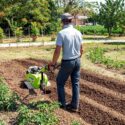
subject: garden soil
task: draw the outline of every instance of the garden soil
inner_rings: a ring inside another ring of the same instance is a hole
[[[60,125],[71,125],[71,121],[75,119],[79,121],[82,125],[125,125],[125,83],[106,77],[96,74],[86,70],[81,69],[80,90],[80,104],[79,111],[76,113],[67,111],[60,109],[57,110],[56,113],[59,118],[60,122]],[[31,102],[35,100],[48,100],[53,101],[57,100],[56,84],[55,80],[56,78],[57,70],[54,74],[47,72],[49,73],[47,73],[51,82],[51,86],[52,87],[48,88],[51,92],[44,95],[40,90],[34,90],[36,91],[38,95],[36,97],[29,95],[29,91],[23,86],[23,82],[25,79],[25,73],[29,66],[33,66],[35,65],[39,66],[43,66],[48,63],[44,60],[28,59],[24,59],[26,60],[14,60],[6,62],[1,62],[0,65],[0,76],[3,76],[10,88],[15,92],[21,97],[22,102],[27,103]],[[70,102],[71,98],[71,86],[70,77],[66,84],[66,98],[67,102]],[[9,122],[11,125],[11,118]]]

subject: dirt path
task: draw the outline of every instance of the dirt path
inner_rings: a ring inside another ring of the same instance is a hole
[[[113,79],[105,77],[99,76],[101,75],[94,74],[90,72],[81,70],[81,78],[80,82],[81,84],[80,94],[81,92],[80,101],[80,106],[79,113],[72,113],[59,109],[60,110],[55,113],[59,116],[60,120],[60,125],[70,125],[71,121],[75,119],[76,120],[80,121],[82,125],[125,125],[125,85],[123,82],[119,81],[114,81]],[[36,65],[40,66],[45,64],[47,62],[46,61],[30,59],[25,59],[27,60],[12,60],[14,61],[0,63],[0,76],[3,76],[9,85],[9,87],[15,91],[20,95],[22,99],[28,95],[28,93],[27,89],[24,89],[20,87],[22,82],[24,79],[24,75],[27,68],[32,65]],[[44,96],[45,97],[51,100],[57,100],[56,87],[55,80],[55,76],[53,75],[48,74],[51,80],[52,85],[51,88],[51,93],[47,95]],[[66,87],[67,102],[68,101],[70,101],[71,97],[71,91],[70,80],[66,82],[69,84]],[[31,97],[27,98],[27,101],[32,100],[32,97],[30,98]],[[39,96],[38,99],[43,97],[43,96]]]

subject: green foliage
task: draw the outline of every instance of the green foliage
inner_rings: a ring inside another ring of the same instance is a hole
[[[105,26],[98,25],[94,25],[92,26],[77,26],[76,28],[83,34],[92,35],[97,34],[98,35],[102,35],[107,34],[107,30],[103,27]]]
[[[95,48],[90,48],[88,55],[87,55],[89,59],[92,59],[90,60],[94,63],[102,63],[103,59],[104,50],[101,48],[97,48],[99,47]]]
[[[70,124],[73,125],[79,125],[81,124],[77,121],[74,121]]]
[[[15,34],[18,38],[19,37],[23,35],[23,32],[22,27],[18,27],[17,29],[16,27]]]
[[[117,26],[117,21],[118,23],[121,17],[123,18],[121,15],[122,10],[123,12],[124,4],[124,0],[106,0],[105,3],[100,3],[99,14],[98,19],[101,25],[102,23],[105,27],[106,28],[107,28],[109,35],[110,36],[112,32],[112,29]]]
[[[38,22],[36,23],[40,25],[37,29],[33,29],[36,30],[31,32],[34,34],[38,34],[38,29],[41,29],[46,34],[50,34],[54,32],[58,32],[61,28],[60,23],[60,16],[64,11],[72,13],[75,17],[78,14],[84,14],[90,18],[87,20],[93,22],[93,25],[97,21],[102,25],[104,25],[107,30],[107,31],[104,28],[100,29],[100,28],[93,31],[95,29],[91,29],[91,27],[83,32],[86,34],[106,34],[108,30],[109,35],[112,32],[113,28],[121,28],[118,32],[120,33],[124,33],[125,29],[125,13],[123,9],[123,1],[125,0],[106,0],[105,3],[101,3],[101,5],[97,7],[96,3],[91,3],[86,1],[76,0],[48,0],[2,0],[0,3],[0,26],[1,24],[3,28],[11,28],[12,34],[13,35],[14,35],[15,31],[18,27],[22,27],[24,29],[31,26],[31,22]],[[99,8],[99,14],[95,14],[95,11],[94,11],[96,7]],[[28,31],[23,32],[27,34]],[[17,22],[18,26],[15,26]],[[114,33],[118,33],[116,32],[118,31],[114,31]]]
[[[23,105],[19,107],[18,111],[19,113],[17,119],[17,123],[20,125],[25,125],[29,123],[30,123],[30,122],[32,119],[32,113],[33,115],[32,111],[29,110],[27,106]]]
[[[109,58],[111,57],[108,57],[108,58],[104,56],[104,52],[107,50],[98,47],[96,48],[91,48],[88,53],[87,56],[93,63],[99,64],[103,64],[107,66],[107,68],[112,68],[119,69],[125,67],[125,62],[123,61],[113,60]]]
[[[18,95],[14,93],[10,91],[10,90],[6,84],[7,83],[3,82],[4,81],[0,79],[0,110],[10,111],[11,110],[15,110],[16,108],[16,101],[20,98],[17,96]]]
[[[58,103],[54,102],[55,103],[45,104],[47,103],[43,103],[36,105],[38,104],[33,104],[31,105],[36,107],[33,107],[38,109],[37,111],[31,110],[26,106],[24,105],[21,106],[18,111],[19,111],[19,113],[17,117],[17,124],[22,125],[34,124],[34,125],[38,124],[39,125],[56,125],[58,123],[58,119],[54,114],[54,110],[58,108],[59,107]]]
[[[123,34],[123,29],[120,27],[116,27],[118,28],[113,28],[112,33],[113,34]]]
[[[13,18],[10,19],[6,18],[6,20],[8,23],[11,30],[14,36],[15,35],[18,37],[22,35],[23,33],[22,27],[20,27],[20,22],[19,24],[16,20],[15,22]]]
[[[35,36],[36,36],[40,35],[40,31],[38,27],[38,24],[36,22],[32,22],[31,25],[31,34]]]
[[[125,8],[124,11],[123,11],[119,14],[121,15],[119,21],[117,23],[118,28],[122,29],[121,35],[122,34],[124,34],[125,32]]]
[[[4,37],[4,32],[2,28],[0,28],[0,39],[3,39]]]
[[[14,0],[10,2],[8,2],[5,0],[4,0],[0,3],[2,4],[1,10],[0,12],[3,12],[4,16],[3,15],[1,21],[0,19],[0,24],[2,25],[6,25],[6,27],[10,27],[12,32],[13,32],[13,36],[15,30],[13,30],[12,23],[14,22],[18,22],[16,23],[21,24],[17,27],[22,27],[27,28],[25,27],[30,27],[32,21],[33,22],[37,22],[37,24],[39,23],[41,29],[44,30],[45,30],[47,25],[52,22],[51,18],[50,17],[51,14],[50,13],[49,2],[45,0],[29,0],[25,1],[25,0],[18,1],[16,0],[16,1]],[[35,34],[36,34],[36,31],[31,31]],[[48,0],[51,1],[52,1],[51,4],[52,2],[53,4],[53,0]],[[52,17],[56,19],[56,17],[54,16]],[[38,28],[37,30],[37,35],[38,33]],[[56,9],[55,12],[57,12]],[[55,14],[54,12],[53,16]]]
[[[5,123],[4,122],[0,120],[0,125],[5,125]]]
[[[76,27],[82,34],[91,35],[107,35],[108,33],[107,29],[103,26],[101,25],[94,25],[90,26],[76,26]],[[113,28],[112,30],[112,34],[122,34],[123,32],[122,28],[118,27],[117,28]]]

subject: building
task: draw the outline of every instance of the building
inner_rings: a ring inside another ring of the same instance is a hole
[[[87,22],[88,17],[87,16],[77,15],[75,17],[74,15],[73,24],[77,26],[78,25],[85,25]]]

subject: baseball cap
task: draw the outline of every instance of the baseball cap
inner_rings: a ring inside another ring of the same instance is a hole
[[[65,13],[61,15],[61,19],[64,20],[65,19],[69,19],[67,20],[73,19],[73,16],[72,15],[68,13]]]

